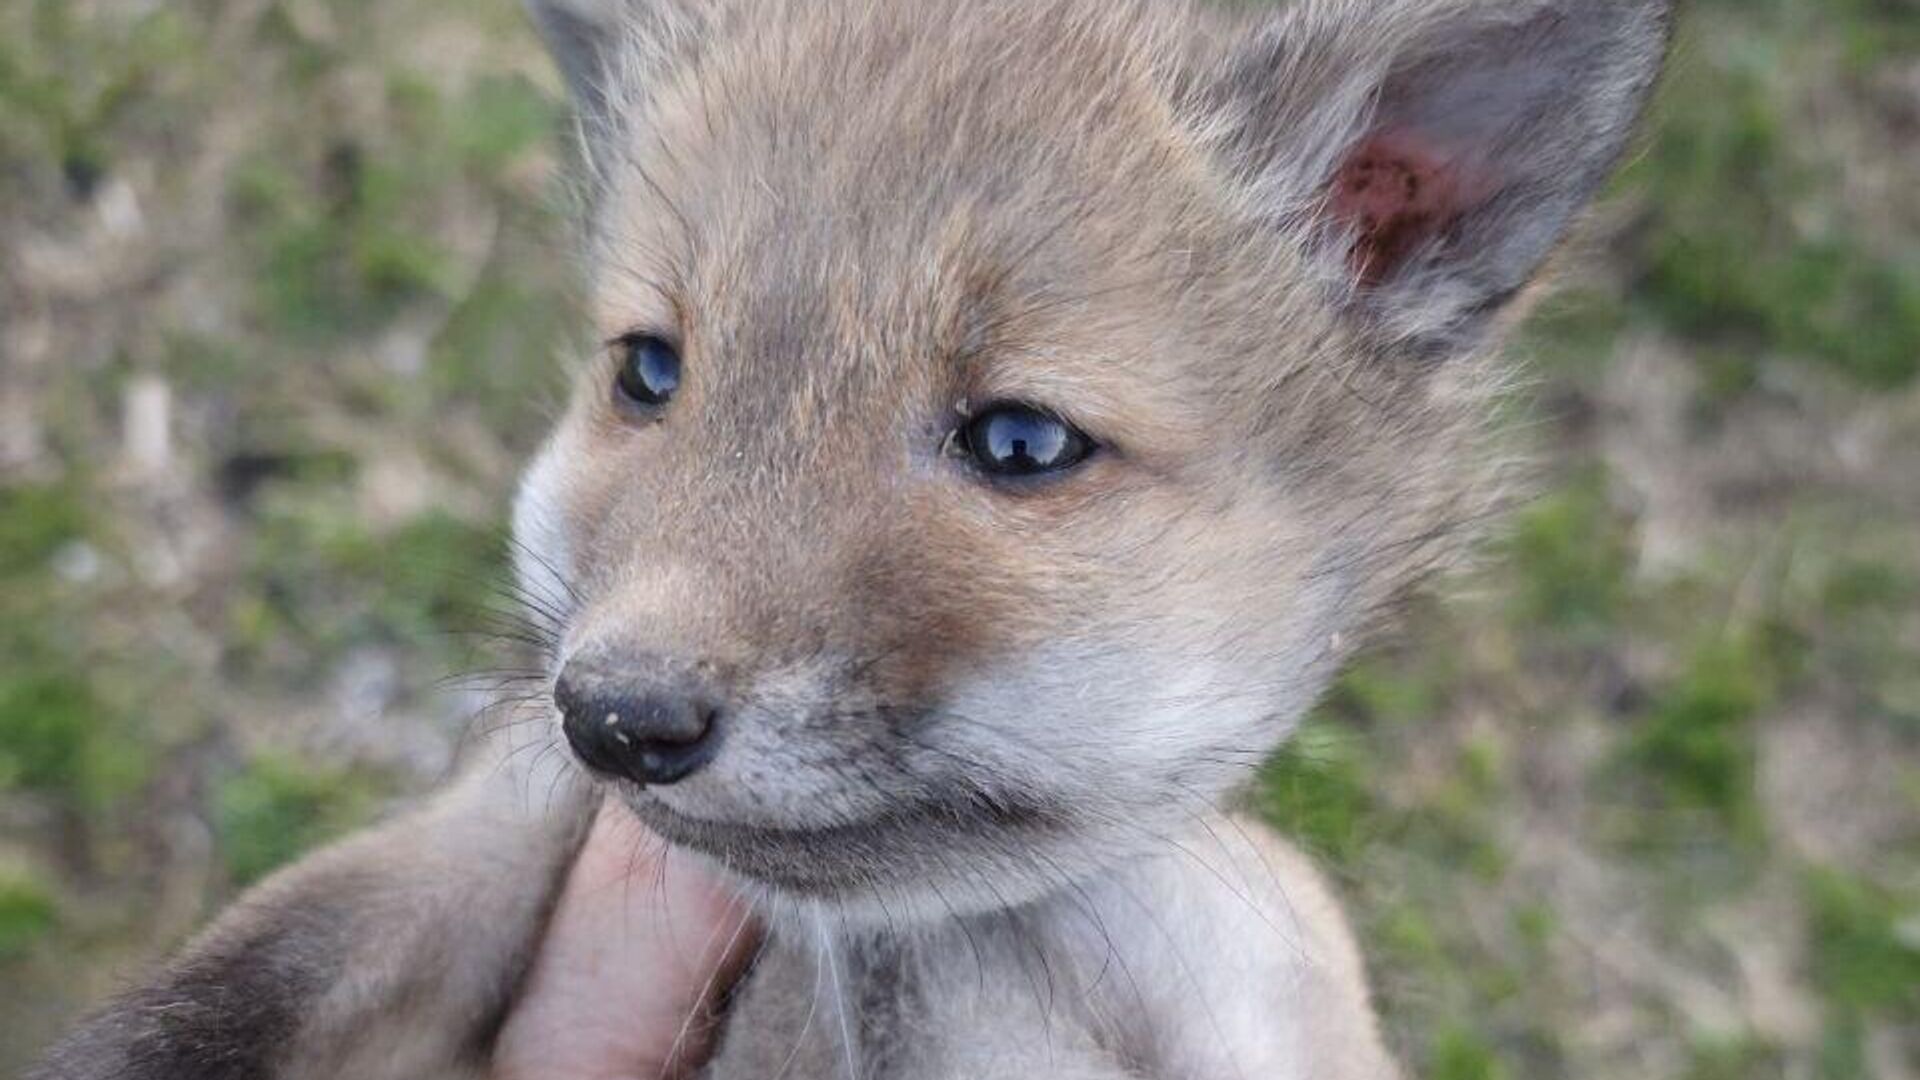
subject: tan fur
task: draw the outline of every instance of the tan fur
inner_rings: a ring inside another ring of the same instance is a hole
[[[592,337],[650,333],[679,342],[685,374],[670,406],[644,419],[614,402],[618,348],[597,349],[515,509],[525,588],[555,605],[556,671],[577,660],[597,674],[693,666],[722,693],[719,755],[672,787],[612,786],[638,817],[742,890],[769,920],[767,949],[745,988],[709,1078],[1382,1077],[1393,1075],[1339,908],[1297,852],[1221,810],[1401,593],[1455,557],[1499,495],[1485,436],[1500,334],[1541,265],[1616,160],[1665,47],[1666,0],[1293,0],[1270,10],[1231,10],[1177,0],[533,0],[581,107]],[[201,1040],[285,1076],[418,1076],[457,1070],[484,1033],[577,830],[434,813],[294,873],[219,928],[178,970],[256,977],[309,912],[347,904],[353,927],[324,926],[256,1032],[295,1039],[267,1054],[241,1030]],[[1009,400],[1066,416],[1102,446],[1079,470],[1015,488],[989,482],[954,449],[967,415]],[[167,1029],[138,998],[74,1042],[64,1061],[177,1060],[205,1028]],[[505,915],[477,955],[433,928],[452,898]],[[1356,160],[1424,195],[1335,198]],[[341,1045],[353,1021],[398,1016],[417,1037]],[[514,863],[506,876],[480,867],[494,828]],[[450,854],[426,867],[393,854],[424,845]],[[206,978],[162,981],[201,1001]]]

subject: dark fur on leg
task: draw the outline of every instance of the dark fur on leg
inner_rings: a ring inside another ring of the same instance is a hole
[[[549,805],[539,799],[547,784],[499,767],[496,760],[413,814],[315,855],[265,883],[235,906],[150,982],[115,999],[55,1048],[27,1080],[316,1080],[321,1077],[392,1080],[472,1076],[484,1069],[488,1051],[538,943],[560,883],[585,832],[593,800],[586,785],[565,784]]]

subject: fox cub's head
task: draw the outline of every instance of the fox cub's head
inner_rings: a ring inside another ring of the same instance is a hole
[[[1172,0],[535,0],[532,7],[576,94],[587,165],[591,335],[603,344],[580,369],[570,410],[527,480],[516,517],[531,590],[569,595],[555,693],[573,751],[660,833],[784,898],[836,903],[1003,905],[1146,847],[1227,791],[1287,734],[1360,633],[1489,502],[1481,432],[1497,373],[1488,356],[1510,309],[1619,155],[1664,52],[1668,0],[1300,0],[1236,11]]]

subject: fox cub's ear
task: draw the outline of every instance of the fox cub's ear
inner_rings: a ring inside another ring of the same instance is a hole
[[[1274,216],[1295,228],[1370,320],[1427,352],[1443,353],[1472,348],[1495,314],[1529,281],[1619,159],[1665,56],[1672,0],[1384,0],[1378,3],[1297,0],[1282,12],[1262,19],[1253,40],[1236,47],[1221,92],[1233,122],[1231,151]]]
[[[619,44],[626,31],[624,25],[628,0],[526,0],[528,11],[566,81],[582,116],[597,117],[603,115],[609,93],[609,82]]]
[[[705,5],[699,0],[525,0],[528,11],[567,83],[588,140],[603,140],[617,130],[622,116],[642,96],[660,66],[674,54],[685,49],[695,37]]]

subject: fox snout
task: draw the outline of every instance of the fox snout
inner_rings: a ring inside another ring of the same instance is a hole
[[[714,759],[723,736],[724,688],[709,666],[653,654],[614,656],[597,652],[573,657],[557,678],[554,695],[566,739],[581,763],[598,774],[647,786],[667,786],[691,777]]]

